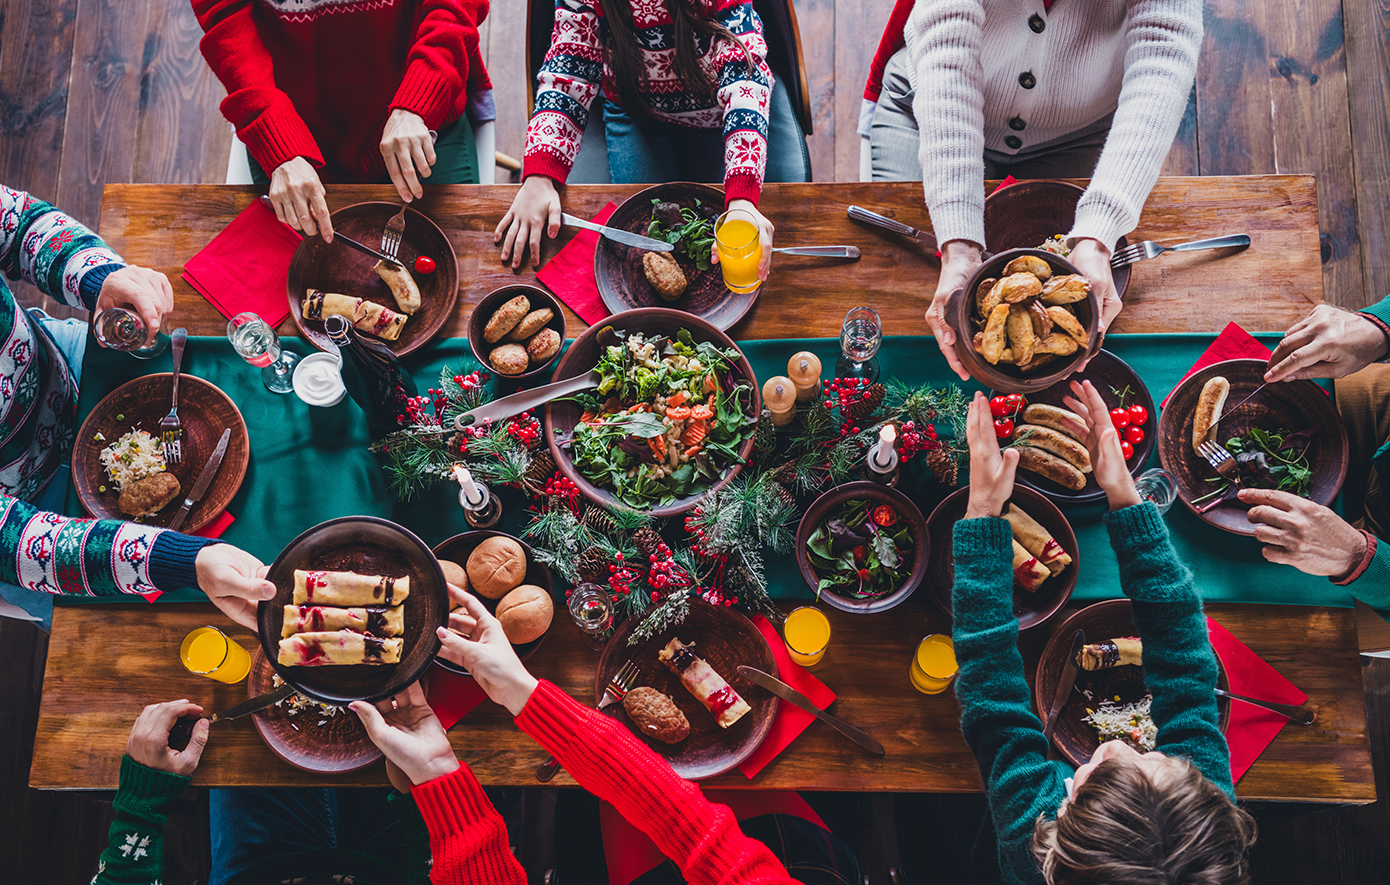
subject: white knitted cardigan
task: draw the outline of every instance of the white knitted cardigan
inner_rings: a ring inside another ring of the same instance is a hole
[[[1058,0],[1046,12],[1041,0],[917,0],[904,31],[915,91],[914,112],[920,133],[920,154],[926,202],[938,240],[963,239],[983,244],[983,149],[1011,155],[1079,131],[1114,112],[1114,120],[1090,185],[1080,203],[1069,239],[1091,237],[1109,246],[1133,229],[1180,125],[1194,79],[1202,32],[1202,0]],[[1037,84],[1028,90],[1019,81],[1023,73],[1031,73]],[[1040,34],[1029,23],[1034,15],[1045,24]],[[1009,126],[1016,117],[1025,124],[1020,131]]]

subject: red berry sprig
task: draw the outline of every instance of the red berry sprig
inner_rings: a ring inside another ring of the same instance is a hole
[[[514,417],[508,425],[508,435],[515,439],[528,449],[532,447],[539,441],[542,430],[540,422],[528,411]]]

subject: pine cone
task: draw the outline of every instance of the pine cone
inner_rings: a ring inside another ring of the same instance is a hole
[[[649,527],[644,527],[639,529],[634,533],[633,542],[644,558],[649,558],[657,553],[659,546],[664,543],[660,533]]]
[[[944,485],[948,487],[956,487],[958,480],[958,464],[954,451],[943,446],[931,450],[926,453],[927,464],[935,478]]]
[[[598,547],[589,547],[581,553],[576,565],[578,574],[584,581],[597,583],[601,583],[609,576],[608,567],[611,563],[608,554]]]
[[[883,402],[886,396],[886,386],[880,383],[876,383],[864,389],[862,396],[847,407],[849,417],[862,424],[875,414]]]
[[[585,511],[580,521],[583,526],[595,533],[610,537],[617,532],[617,523],[609,512],[597,506],[590,506]]]
[[[775,497],[789,506],[795,507],[797,499],[795,493],[787,485],[777,481],[773,486]]]
[[[530,465],[525,474],[524,481],[527,488],[533,494],[539,494],[544,488],[546,483],[553,475],[556,469],[556,465],[548,449],[543,449],[532,454]]]

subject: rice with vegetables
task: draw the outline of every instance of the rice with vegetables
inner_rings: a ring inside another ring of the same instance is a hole
[[[115,485],[117,491],[122,491],[127,485],[166,470],[166,466],[161,445],[157,439],[147,432],[140,430],[131,430],[100,451],[100,460],[108,475]]]
[[[1117,739],[1121,739],[1141,752],[1151,751],[1156,747],[1157,728],[1150,715],[1151,696],[1147,695],[1139,701],[1126,703],[1107,700],[1101,702],[1095,709],[1087,708],[1088,715],[1082,719],[1096,729],[1101,742]]]

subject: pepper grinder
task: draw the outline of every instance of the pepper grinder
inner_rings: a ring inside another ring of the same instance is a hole
[[[889,486],[896,486],[900,478],[899,458],[896,449],[898,435],[896,426],[890,422],[881,428],[878,441],[870,448],[866,456],[867,478],[872,481]]]
[[[793,355],[788,362],[788,374],[796,387],[796,400],[798,404],[805,404],[820,395],[822,366],[818,357],[810,352],[803,351]]]
[[[774,376],[765,382],[762,389],[763,403],[770,413],[774,426],[785,426],[795,419],[798,395],[793,381],[785,376]]]
[[[484,529],[493,527],[500,521],[502,514],[502,506],[499,500],[492,496],[486,485],[475,481],[466,467],[456,464],[453,469],[454,475],[460,486],[459,502],[464,511],[465,518],[469,525],[475,529]]]

